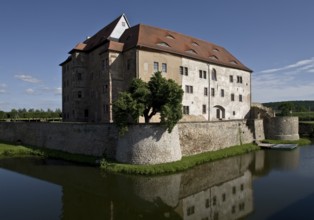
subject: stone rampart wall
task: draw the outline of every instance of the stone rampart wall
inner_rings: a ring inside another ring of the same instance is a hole
[[[299,138],[299,121],[298,117],[273,117],[275,118],[271,118],[265,119],[264,123],[264,127],[265,135],[266,139],[285,140],[298,140]]]
[[[0,140],[13,143],[21,143],[25,145],[59,150],[71,153],[89,155],[111,159],[115,159],[123,163],[140,164],[153,164],[162,163],[180,160],[182,156],[188,156],[210,151],[214,151],[237,145],[248,143],[266,138],[279,139],[298,138],[298,118],[287,118],[275,119],[265,126],[268,136],[264,134],[263,120],[256,120],[252,121],[242,120],[211,122],[186,122],[178,123],[171,134],[157,124],[142,124],[130,126],[128,134],[119,137],[116,127],[112,124],[72,123],[44,123],[22,122],[0,122]],[[270,133],[275,136],[269,136]]]
[[[214,151],[226,148],[232,146],[238,145],[246,143],[252,143],[254,138],[252,131],[248,128],[246,120],[238,120],[234,121],[208,122],[204,123],[200,122],[195,122],[179,123],[178,125],[181,148],[182,152],[182,156],[187,156],[201,153],[210,151]]]
[[[118,134],[116,127],[111,124],[99,124],[77,123],[43,123],[21,122],[2,122],[0,125],[0,140],[13,143],[20,143],[27,145],[52,149],[59,150],[71,153],[91,155],[99,157],[115,158],[115,152]]]
[[[133,125],[125,135],[119,137],[117,146],[116,157],[117,161],[125,163],[136,164],[157,164],[170,162],[180,160],[182,158],[179,139],[178,130],[177,126],[174,127],[171,133],[168,133],[166,129],[158,124],[139,124],[137,125]]]

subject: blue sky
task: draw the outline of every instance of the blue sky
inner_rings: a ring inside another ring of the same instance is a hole
[[[145,0],[119,0],[115,1],[103,0],[26,0],[5,0],[1,2],[0,15],[0,109],[7,111],[13,108],[61,108],[61,69],[58,65],[67,58],[67,54],[75,45],[96,32],[124,12],[132,26],[141,23],[176,31],[214,43],[226,48],[242,62],[254,71],[252,76],[253,84],[253,102],[259,102],[294,100],[314,100],[314,30],[313,26],[314,16],[314,1],[310,0],[266,0],[262,1],[244,0],[233,1],[229,0],[196,0],[192,1],[166,0],[153,1]]]

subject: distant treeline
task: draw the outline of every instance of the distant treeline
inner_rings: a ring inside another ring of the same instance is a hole
[[[314,101],[286,101],[284,102],[275,102],[263,103],[263,105],[264,105],[271,108],[276,111],[280,111],[280,108],[284,105],[288,105],[291,107],[291,111],[294,112],[305,112],[314,111]]]
[[[314,121],[314,101],[287,101],[285,102],[279,102],[263,103],[263,105],[264,105],[271,108],[276,111],[278,117],[279,116],[298,116],[300,121]]]
[[[45,111],[46,110],[40,109],[30,109],[26,110],[25,108],[23,109],[13,109],[9,112],[5,112],[0,110],[0,120],[8,120],[8,119],[12,120],[31,119],[45,119],[60,118],[62,117],[62,113],[60,109],[53,110],[49,109]]]

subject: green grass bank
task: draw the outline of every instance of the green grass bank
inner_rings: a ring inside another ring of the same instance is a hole
[[[240,155],[261,149],[256,144],[245,144],[240,146],[236,146],[216,151],[199,154],[182,158],[182,160],[170,163],[151,165],[138,165],[124,164],[113,161],[108,161],[104,159],[96,158],[97,157],[69,153],[55,150],[29,147],[0,143],[0,159],[7,158],[28,157],[54,158],[58,159],[97,166],[104,170],[109,172],[130,174],[151,175],[166,174],[180,172],[201,164],[225,158]],[[285,143],[291,144],[306,145],[311,144],[311,140],[304,138],[299,139],[301,140],[295,141],[264,140],[263,142],[266,143],[280,144]]]

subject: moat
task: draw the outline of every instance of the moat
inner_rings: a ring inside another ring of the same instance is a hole
[[[312,218],[314,211],[310,205],[314,203],[314,144],[287,151],[263,150],[202,165],[181,173],[171,175],[152,177],[136,176],[106,173],[96,168],[76,165],[55,160],[29,159],[8,159],[0,160],[0,219],[12,220],[19,219],[43,219],[47,220],[94,219],[198,219],[202,220],[217,219],[289,219]]]

